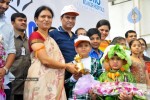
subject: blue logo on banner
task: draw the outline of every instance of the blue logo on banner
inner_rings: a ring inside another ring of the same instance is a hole
[[[104,12],[104,8],[102,7],[101,6],[101,0],[83,0],[83,4],[92,8],[96,9],[97,10],[101,10],[99,11]]]
[[[31,21],[30,21],[28,25],[28,36],[32,35],[31,34],[34,30],[34,29],[36,26],[35,22]]]
[[[132,10],[129,14],[128,17],[128,21],[131,23],[136,23],[140,21],[142,16],[140,12],[136,6],[133,10],[132,8]]]

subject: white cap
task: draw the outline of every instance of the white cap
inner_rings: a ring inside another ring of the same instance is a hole
[[[67,13],[72,13],[76,15],[74,16],[78,16],[80,14],[76,11],[78,10],[72,5],[67,5],[69,6],[66,6],[62,9],[61,14],[61,16]]]
[[[87,36],[83,35],[79,35],[77,39],[75,39],[74,44],[74,45],[76,48],[79,44],[80,43],[84,41],[91,43],[90,42],[90,38]]]

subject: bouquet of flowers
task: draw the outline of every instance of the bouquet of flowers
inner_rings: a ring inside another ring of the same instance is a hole
[[[3,90],[0,90],[0,100],[6,100],[6,95]]]
[[[98,85],[99,81],[95,81],[93,76],[89,74],[87,74],[85,75],[80,78],[79,79],[76,84],[74,90],[73,90],[75,94],[80,95],[82,95],[88,93],[88,92],[95,84],[95,87],[97,83]]]
[[[92,77],[89,73],[88,75],[84,75],[83,77],[79,78],[79,79],[76,84],[74,89],[74,93],[78,95],[82,95],[88,93],[90,89],[91,90],[92,89],[94,93],[98,95],[99,97],[108,96],[114,96],[118,97],[119,94],[123,92],[129,93],[133,93],[134,94],[134,98],[138,98],[135,100],[146,100],[146,99],[145,95],[143,91],[138,89],[133,83],[123,82],[102,82],[102,83],[98,81],[94,80],[93,75]]]
[[[5,65],[5,61],[6,57],[5,58],[6,54],[2,43],[0,40],[0,68],[1,68]]]
[[[3,44],[3,38],[1,34],[0,37],[0,68],[4,66],[5,65],[6,55],[5,50]]]
[[[0,68],[1,68],[5,65],[6,59],[6,55],[3,43],[3,38],[1,34],[0,37]],[[0,100],[5,100],[5,94],[3,90],[0,90]],[[4,82],[4,79],[1,79],[2,82]]]
[[[100,96],[108,96],[106,95],[112,96],[119,95],[119,94],[124,92],[129,93],[133,93],[135,98],[139,98],[139,100],[144,100],[146,99],[145,94],[142,90],[140,90],[136,87],[135,86],[133,83],[123,82],[102,82],[104,83],[100,83],[96,85],[93,87],[92,86],[94,93],[95,93],[99,95]]]

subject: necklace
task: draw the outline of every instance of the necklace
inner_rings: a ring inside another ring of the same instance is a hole
[[[120,73],[119,72],[114,70],[110,70],[110,72],[108,72],[107,76],[113,80],[116,81],[117,77],[121,76],[120,75]]]

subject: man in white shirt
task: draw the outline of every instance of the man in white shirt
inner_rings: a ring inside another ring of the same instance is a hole
[[[4,66],[0,66],[0,90],[3,89],[4,89],[3,82],[4,81],[2,81],[6,73],[7,75],[8,71],[10,68],[14,60],[16,51],[15,49],[14,42],[14,34],[13,30],[11,26],[5,22],[5,18],[4,14],[5,12],[9,7],[10,0],[0,0],[0,35],[2,39],[1,38],[1,43],[3,44],[2,46],[4,47],[4,51],[6,55],[2,55],[0,56],[5,56],[5,61]],[[10,100],[10,93],[11,93],[10,89],[5,89],[6,96],[6,100]],[[9,83],[8,86],[10,85]]]

